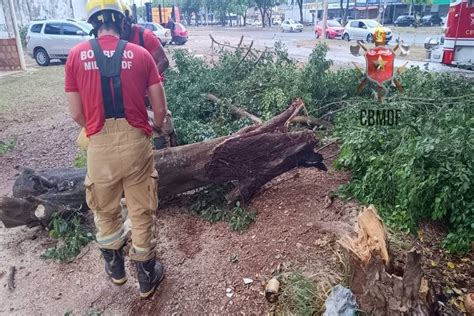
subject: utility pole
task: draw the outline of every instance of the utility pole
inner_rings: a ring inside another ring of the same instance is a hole
[[[328,0],[324,0],[323,5],[324,5],[323,9],[323,13],[322,30],[323,39],[326,39],[327,37],[327,26],[328,8]]]

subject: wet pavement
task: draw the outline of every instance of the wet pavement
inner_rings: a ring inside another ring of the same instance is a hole
[[[211,43],[209,36],[210,34],[219,42],[237,45],[242,35],[245,35],[244,44],[249,45],[252,40],[255,48],[273,47],[276,42],[281,41],[287,48],[290,56],[301,61],[306,61],[311,53],[315,43],[323,40],[316,39],[312,27],[306,27],[303,32],[291,33],[284,33],[277,27],[273,27],[269,29],[265,29],[253,27],[224,27],[217,26],[213,27],[189,27],[190,40],[182,48],[191,49],[198,53],[203,53],[203,48],[209,50]],[[392,28],[394,35],[394,39],[399,36],[405,43],[417,46],[418,54],[421,52],[422,58],[418,57],[410,61],[410,55],[403,59],[397,58],[395,61],[395,67],[399,67],[403,65],[407,67],[419,67],[425,70],[457,73],[465,76],[474,78],[474,71],[465,70],[446,66],[439,63],[433,63],[424,61],[424,50],[421,45],[426,37],[435,37],[441,35],[441,28],[437,27],[427,27],[415,29],[406,27],[407,28],[398,27],[400,28]],[[350,54],[349,45],[355,45],[354,41],[348,42],[334,39],[336,40],[325,40],[329,47],[329,52],[327,56],[332,60],[336,68],[353,67],[355,62],[361,68],[365,68],[365,61],[363,56],[356,57]],[[392,47],[395,45],[392,40]]]

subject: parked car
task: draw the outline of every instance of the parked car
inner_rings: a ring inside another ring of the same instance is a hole
[[[262,22],[258,20],[256,20],[248,24],[255,27],[260,27],[262,26]]]
[[[279,19],[274,19],[272,23],[274,25],[279,25],[277,26],[281,25],[282,21]]]
[[[342,38],[343,33],[344,31],[344,27],[336,20],[328,20],[327,23],[326,34],[328,35],[325,37],[329,39]],[[322,37],[323,29],[323,25],[322,21],[320,21],[315,28],[315,32],[316,38],[318,38]]]
[[[172,38],[171,30],[168,29],[157,23],[149,22],[143,22],[145,23],[140,23],[138,24],[152,31],[158,38],[163,46],[171,42]]]
[[[301,32],[303,31],[303,25],[300,23],[294,21],[294,20],[289,19],[284,21],[281,24],[281,28],[282,32],[283,32],[287,31],[292,32],[296,31]]]
[[[392,32],[390,28],[384,27],[375,20],[362,19],[360,20],[354,20],[348,21],[343,33],[343,39],[348,41],[353,40],[364,40],[368,42],[372,42],[373,40],[372,38],[376,28],[379,26],[383,27],[386,33],[386,38],[387,44],[392,38]]]
[[[183,45],[188,41],[189,35],[188,37],[188,32],[184,25],[180,23],[175,23],[175,27],[173,31],[172,32],[172,37],[171,44],[179,45]]]
[[[410,15],[401,15],[394,21],[394,25],[395,27],[402,26],[411,26],[409,27],[417,26],[417,21],[415,17]]]
[[[70,49],[79,43],[93,38],[89,34],[92,29],[91,25],[83,21],[79,21],[72,19],[64,19],[60,20],[43,20],[31,21],[26,36],[26,46],[28,55],[34,58],[39,66],[49,66],[51,59],[58,59],[64,63],[69,53]]]
[[[432,26],[436,25],[440,26],[444,24],[443,21],[443,19],[437,15],[425,15],[427,16],[423,16],[420,20],[420,25],[425,26]]]

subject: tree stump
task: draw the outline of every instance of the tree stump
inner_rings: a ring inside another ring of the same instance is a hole
[[[391,261],[389,244],[385,227],[382,221],[378,216],[374,207],[364,208],[358,219],[356,227],[357,237],[353,238],[346,235],[338,242],[345,253],[351,276],[350,286],[358,301],[361,310],[371,315],[433,315],[435,311],[435,303],[432,290],[428,281],[424,278],[421,263],[422,255],[418,250],[412,249],[406,253],[406,259],[404,269],[398,274],[391,272]]]

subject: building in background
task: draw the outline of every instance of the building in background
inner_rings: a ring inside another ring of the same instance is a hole
[[[364,18],[373,19],[377,19],[384,24],[391,24],[398,16],[410,13],[410,5],[401,0],[349,0],[348,13],[347,15],[348,19],[360,19]],[[303,4],[303,22],[306,24],[312,24],[322,19],[324,0],[306,0]],[[421,16],[431,14],[437,14],[440,16],[446,16],[449,9],[450,0],[432,0],[432,5],[417,5],[412,8],[412,13]],[[280,5],[280,9],[283,13],[286,19],[300,20],[300,14],[299,7],[294,0],[287,0],[287,2]],[[344,13],[340,6],[340,0],[328,0],[328,17],[329,19],[342,17]],[[343,0],[343,6],[345,10],[347,4],[347,0]]]

